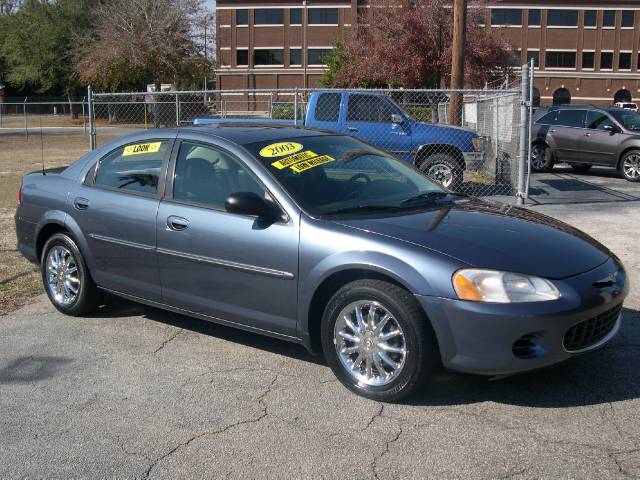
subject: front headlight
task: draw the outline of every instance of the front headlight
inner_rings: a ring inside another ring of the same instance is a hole
[[[463,269],[456,272],[452,278],[454,289],[461,300],[484,302],[503,303],[537,302],[555,300],[560,298],[560,292],[550,281],[538,277],[514,273],[490,270],[476,269]]]

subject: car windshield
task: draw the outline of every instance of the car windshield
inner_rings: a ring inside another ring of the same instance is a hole
[[[323,135],[285,139],[278,141],[252,143],[245,146],[271,173],[299,204],[305,210],[315,216],[342,214],[389,212],[426,207],[452,195],[408,165],[390,155],[350,137]]]
[[[640,131],[640,113],[634,111],[628,110],[617,110],[611,112],[617,121],[623,125],[625,129],[635,131]]]

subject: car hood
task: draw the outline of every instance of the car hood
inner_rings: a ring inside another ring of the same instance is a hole
[[[392,216],[334,220],[342,225],[408,242],[455,258],[471,266],[522,273],[557,279],[579,274],[595,268],[608,260],[611,254],[607,248],[582,232],[564,223],[541,214],[517,207],[474,199],[465,199],[436,205],[427,211]]]

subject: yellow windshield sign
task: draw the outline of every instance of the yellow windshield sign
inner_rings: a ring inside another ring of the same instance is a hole
[[[327,155],[322,155],[306,160],[297,163],[291,166],[291,169],[297,173],[300,173],[323,164],[335,161],[335,159]]]
[[[287,157],[277,160],[270,165],[280,170],[302,161],[318,156],[314,152],[307,150],[308,151],[303,151]]]
[[[153,143],[137,144],[133,145],[129,145],[125,147],[122,155],[125,156],[150,153],[155,153],[159,151],[162,142],[155,142]]]
[[[271,158],[278,157],[295,153],[300,151],[304,147],[301,144],[293,142],[281,142],[266,146],[260,150],[259,155],[266,158]]]

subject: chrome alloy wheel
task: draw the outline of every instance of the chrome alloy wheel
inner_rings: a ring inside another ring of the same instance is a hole
[[[439,183],[446,188],[452,185],[453,179],[453,172],[450,166],[446,164],[442,163],[436,163],[428,167],[427,175],[432,179]]]
[[[71,251],[63,246],[56,245],[49,251],[46,262],[46,271],[47,285],[52,298],[60,305],[69,305],[73,303],[77,297],[80,287],[80,279],[78,275],[78,265],[76,260]]]
[[[634,153],[626,156],[623,162],[623,168],[625,177],[629,178],[634,180],[640,178],[640,154]]]
[[[545,165],[545,153],[546,149],[541,145],[537,144],[532,147],[531,152],[531,164],[534,169],[539,170],[543,169]]]
[[[380,302],[361,300],[350,304],[341,311],[336,321],[334,329],[334,344],[340,361],[346,372],[360,383],[375,386],[383,386],[394,380],[400,373],[404,366],[407,353],[405,337],[400,324],[388,310]]]

